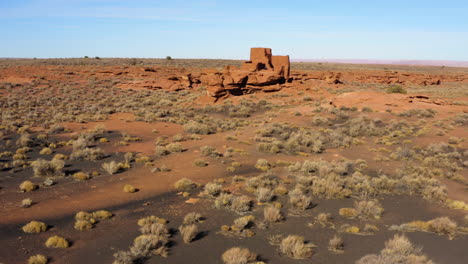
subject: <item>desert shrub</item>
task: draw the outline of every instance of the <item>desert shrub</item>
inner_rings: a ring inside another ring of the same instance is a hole
[[[338,253],[343,253],[344,243],[342,238],[336,235],[331,239],[330,240],[328,245],[328,249],[333,252]]]
[[[182,236],[184,242],[188,244],[189,243],[196,237],[198,233],[198,229],[197,225],[193,224],[189,224],[191,225],[183,225],[179,227],[179,230]]]
[[[241,232],[242,231],[245,229],[250,228],[250,227],[255,219],[256,218],[252,215],[250,215],[246,216],[240,217],[234,220],[234,224],[231,227],[232,230],[235,231]]]
[[[280,251],[284,254],[291,258],[296,259],[302,259],[309,258],[313,253],[312,248],[315,247],[311,244],[305,243],[304,237],[295,235],[290,235],[281,240],[280,247]]]
[[[416,247],[410,242],[406,236],[396,234],[392,239],[388,240],[385,244],[385,248],[377,255],[373,254],[364,256],[357,261],[356,260],[356,264],[381,264],[404,263],[430,264],[434,263],[421,253],[421,247]]]
[[[406,94],[407,92],[402,86],[396,85],[391,85],[393,86],[389,86],[386,90],[387,93],[399,93]]]
[[[28,233],[37,233],[44,232],[47,230],[47,226],[45,223],[36,221],[32,221],[22,227],[23,232]]]
[[[201,123],[191,120],[183,126],[184,130],[189,133],[196,134],[205,135],[212,134],[216,132],[216,129],[213,127],[206,124]]]
[[[339,215],[340,215],[347,218],[354,218],[358,216],[356,209],[352,208],[340,208],[339,211]]]
[[[43,148],[39,153],[39,154],[44,155],[49,155],[53,153],[53,150],[51,148],[45,147],[47,148]]]
[[[124,184],[123,190],[124,192],[129,193],[135,193],[137,190],[134,186],[127,184],[125,186]]]
[[[232,199],[232,203],[231,204],[230,209],[240,214],[250,211],[252,204],[252,200],[247,196],[243,195],[241,196],[236,196]]]
[[[114,161],[109,161],[111,162],[106,162],[101,165],[102,169],[110,175],[116,174],[120,169],[118,163]]]
[[[153,235],[159,237],[164,240],[170,237],[170,235],[169,231],[164,223],[160,223],[156,222],[157,223],[149,223],[144,225],[140,228],[140,232],[143,234],[148,235]]]
[[[270,169],[271,167],[271,165],[267,160],[263,159],[258,159],[255,165],[255,168],[260,169],[258,170],[266,171]]]
[[[22,133],[18,139],[17,138],[16,144],[17,146],[22,147],[30,147],[34,146],[34,141],[29,133]]]
[[[105,153],[103,152],[101,148],[91,148],[85,147],[87,148],[80,148],[75,150],[71,153],[70,158],[76,160],[86,160],[93,161],[100,160],[106,157]]]
[[[162,224],[166,224],[167,222],[167,220],[163,218],[158,217],[153,215],[149,216],[143,218],[140,218],[137,223],[138,225],[142,227],[149,224],[157,223]]]
[[[207,183],[204,188],[205,193],[207,193],[209,195],[214,197],[219,195],[221,193],[222,187],[221,185],[216,183],[210,183],[212,182],[208,183]]]
[[[311,207],[312,205],[312,197],[306,195],[297,189],[295,189],[289,193],[289,203],[295,207],[295,208],[299,208],[303,210],[305,210]]]
[[[177,143],[171,143],[166,146],[166,149],[171,152],[183,152],[185,150],[180,143],[176,142]]]
[[[282,221],[283,220],[283,216],[278,208],[270,206],[268,206],[264,208],[264,217],[265,221],[270,223]]]
[[[86,220],[77,220],[74,225],[74,229],[81,231],[85,230],[89,230],[93,228],[94,226],[94,221]]]
[[[368,200],[366,201],[359,201],[355,202],[355,206],[357,215],[362,218],[372,218],[379,219],[382,215],[384,211],[384,210],[379,202],[375,200]]]
[[[223,253],[222,258],[223,262],[226,264],[248,264],[253,263],[255,262],[257,258],[257,254],[256,254],[245,248],[240,248],[237,247],[229,249]]]
[[[165,148],[167,147],[161,146],[156,146],[154,151],[154,155],[157,157],[160,157],[165,156],[171,153]]]
[[[118,251],[112,256],[114,256],[114,260],[112,264],[134,264],[134,261],[135,257],[130,253],[132,252],[124,251]]]
[[[33,202],[32,199],[28,198],[24,199],[23,199],[21,203],[21,207],[26,208],[30,207],[31,206]]]
[[[166,245],[167,243],[167,239],[156,235],[140,235],[134,239],[134,243],[130,249],[130,253],[137,259],[141,258],[146,257],[153,251],[153,253],[164,256],[168,255],[167,254],[167,249]]]
[[[195,159],[197,160],[193,160],[195,161],[193,162],[195,166],[200,167],[204,167],[208,166],[208,162],[204,161],[206,160],[199,159]]]
[[[200,148],[200,152],[202,156],[218,157],[219,155],[219,154],[215,148],[211,146],[203,146]]]
[[[183,220],[183,224],[186,225],[194,224],[201,221],[202,217],[202,215],[198,213],[194,212],[192,212],[185,215]]]
[[[445,234],[452,238],[455,236],[457,229],[457,224],[449,218],[447,217],[441,217],[428,221],[428,227],[429,231],[440,234]]]
[[[222,208],[226,207],[228,208],[231,206],[232,202],[232,201],[234,197],[232,194],[226,193],[221,193],[215,200],[215,207],[218,208]]]
[[[102,220],[109,219],[113,217],[113,214],[111,212],[104,210],[99,210],[94,212],[93,211],[92,216],[93,218],[98,220]]]
[[[179,180],[174,184],[175,189],[179,191],[187,191],[195,189],[197,186],[197,184],[191,180],[186,178],[183,178]]]
[[[90,175],[86,173],[81,172],[77,172],[72,175],[73,178],[80,181],[84,181],[90,179]]]
[[[28,262],[28,264],[46,264],[48,263],[48,259],[44,256],[39,254],[37,255],[36,255],[29,257]]]
[[[315,222],[320,224],[323,228],[324,227],[328,225],[332,225],[333,227],[333,222],[332,224],[333,219],[330,213],[320,213],[316,216],[315,221]]]
[[[35,190],[37,187],[38,186],[30,181],[26,180],[27,181],[22,182],[19,187],[22,192],[29,192]]]
[[[63,174],[63,169],[65,165],[65,161],[58,159],[53,159],[49,161],[43,159],[39,159],[31,163],[31,165],[34,173],[34,176],[39,177],[55,177],[62,176]]]
[[[264,203],[270,202],[273,198],[274,196],[274,192],[272,189],[265,187],[261,187],[257,189],[255,193],[259,202]]]
[[[45,244],[47,248],[67,248],[69,247],[69,243],[65,238],[58,236],[53,236],[48,238]]]

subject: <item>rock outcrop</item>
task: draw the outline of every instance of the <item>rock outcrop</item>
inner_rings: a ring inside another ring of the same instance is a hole
[[[240,68],[232,66],[227,66],[222,72],[214,71],[208,71],[201,74],[200,79],[201,84],[207,86],[207,91],[208,95],[218,98],[230,94],[236,94],[234,95],[249,93],[259,90],[266,91],[277,91],[283,88],[290,79],[290,65],[289,56],[273,56],[270,48],[251,48],[250,60],[243,63]]]

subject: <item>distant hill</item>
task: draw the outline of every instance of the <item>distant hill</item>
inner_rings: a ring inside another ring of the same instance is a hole
[[[359,64],[375,64],[398,65],[409,65],[430,66],[436,66],[459,67],[468,67],[468,61],[450,61],[428,60],[374,60],[352,59],[292,59],[293,62],[318,62],[327,63],[325,62],[334,63]]]

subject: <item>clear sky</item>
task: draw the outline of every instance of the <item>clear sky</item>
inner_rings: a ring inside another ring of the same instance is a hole
[[[468,0],[384,0],[322,0],[318,1],[284,0],[280,1],[238,0],[223,1],[211,0],[180,1],[134,0],[0,0],[0,57],[81,57],[85,56],[116,57],[142,57],[153,58],[169,56],[176,58],[215,58],[244,59],[248,57],[249,47],[272,47],[274,55],[289,54],[294,59],[377,59],[468,60]]]

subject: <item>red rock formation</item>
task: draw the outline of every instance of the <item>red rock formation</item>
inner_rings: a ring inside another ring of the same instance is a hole
[[[226,67],[222,72],[206,72],[200,77],[201,84],[207,86],[208,95],[215,97],[219,97],[227,95],[228,93],[235,94],[249,93],[256,90],[271,91],[276,91],[282,89],[285,83],[289,80],[290,68],[289,56],[272,56],[271,48],[252,48],[249,61],[244,62],[240,69],[236,67],[230,66]]]

